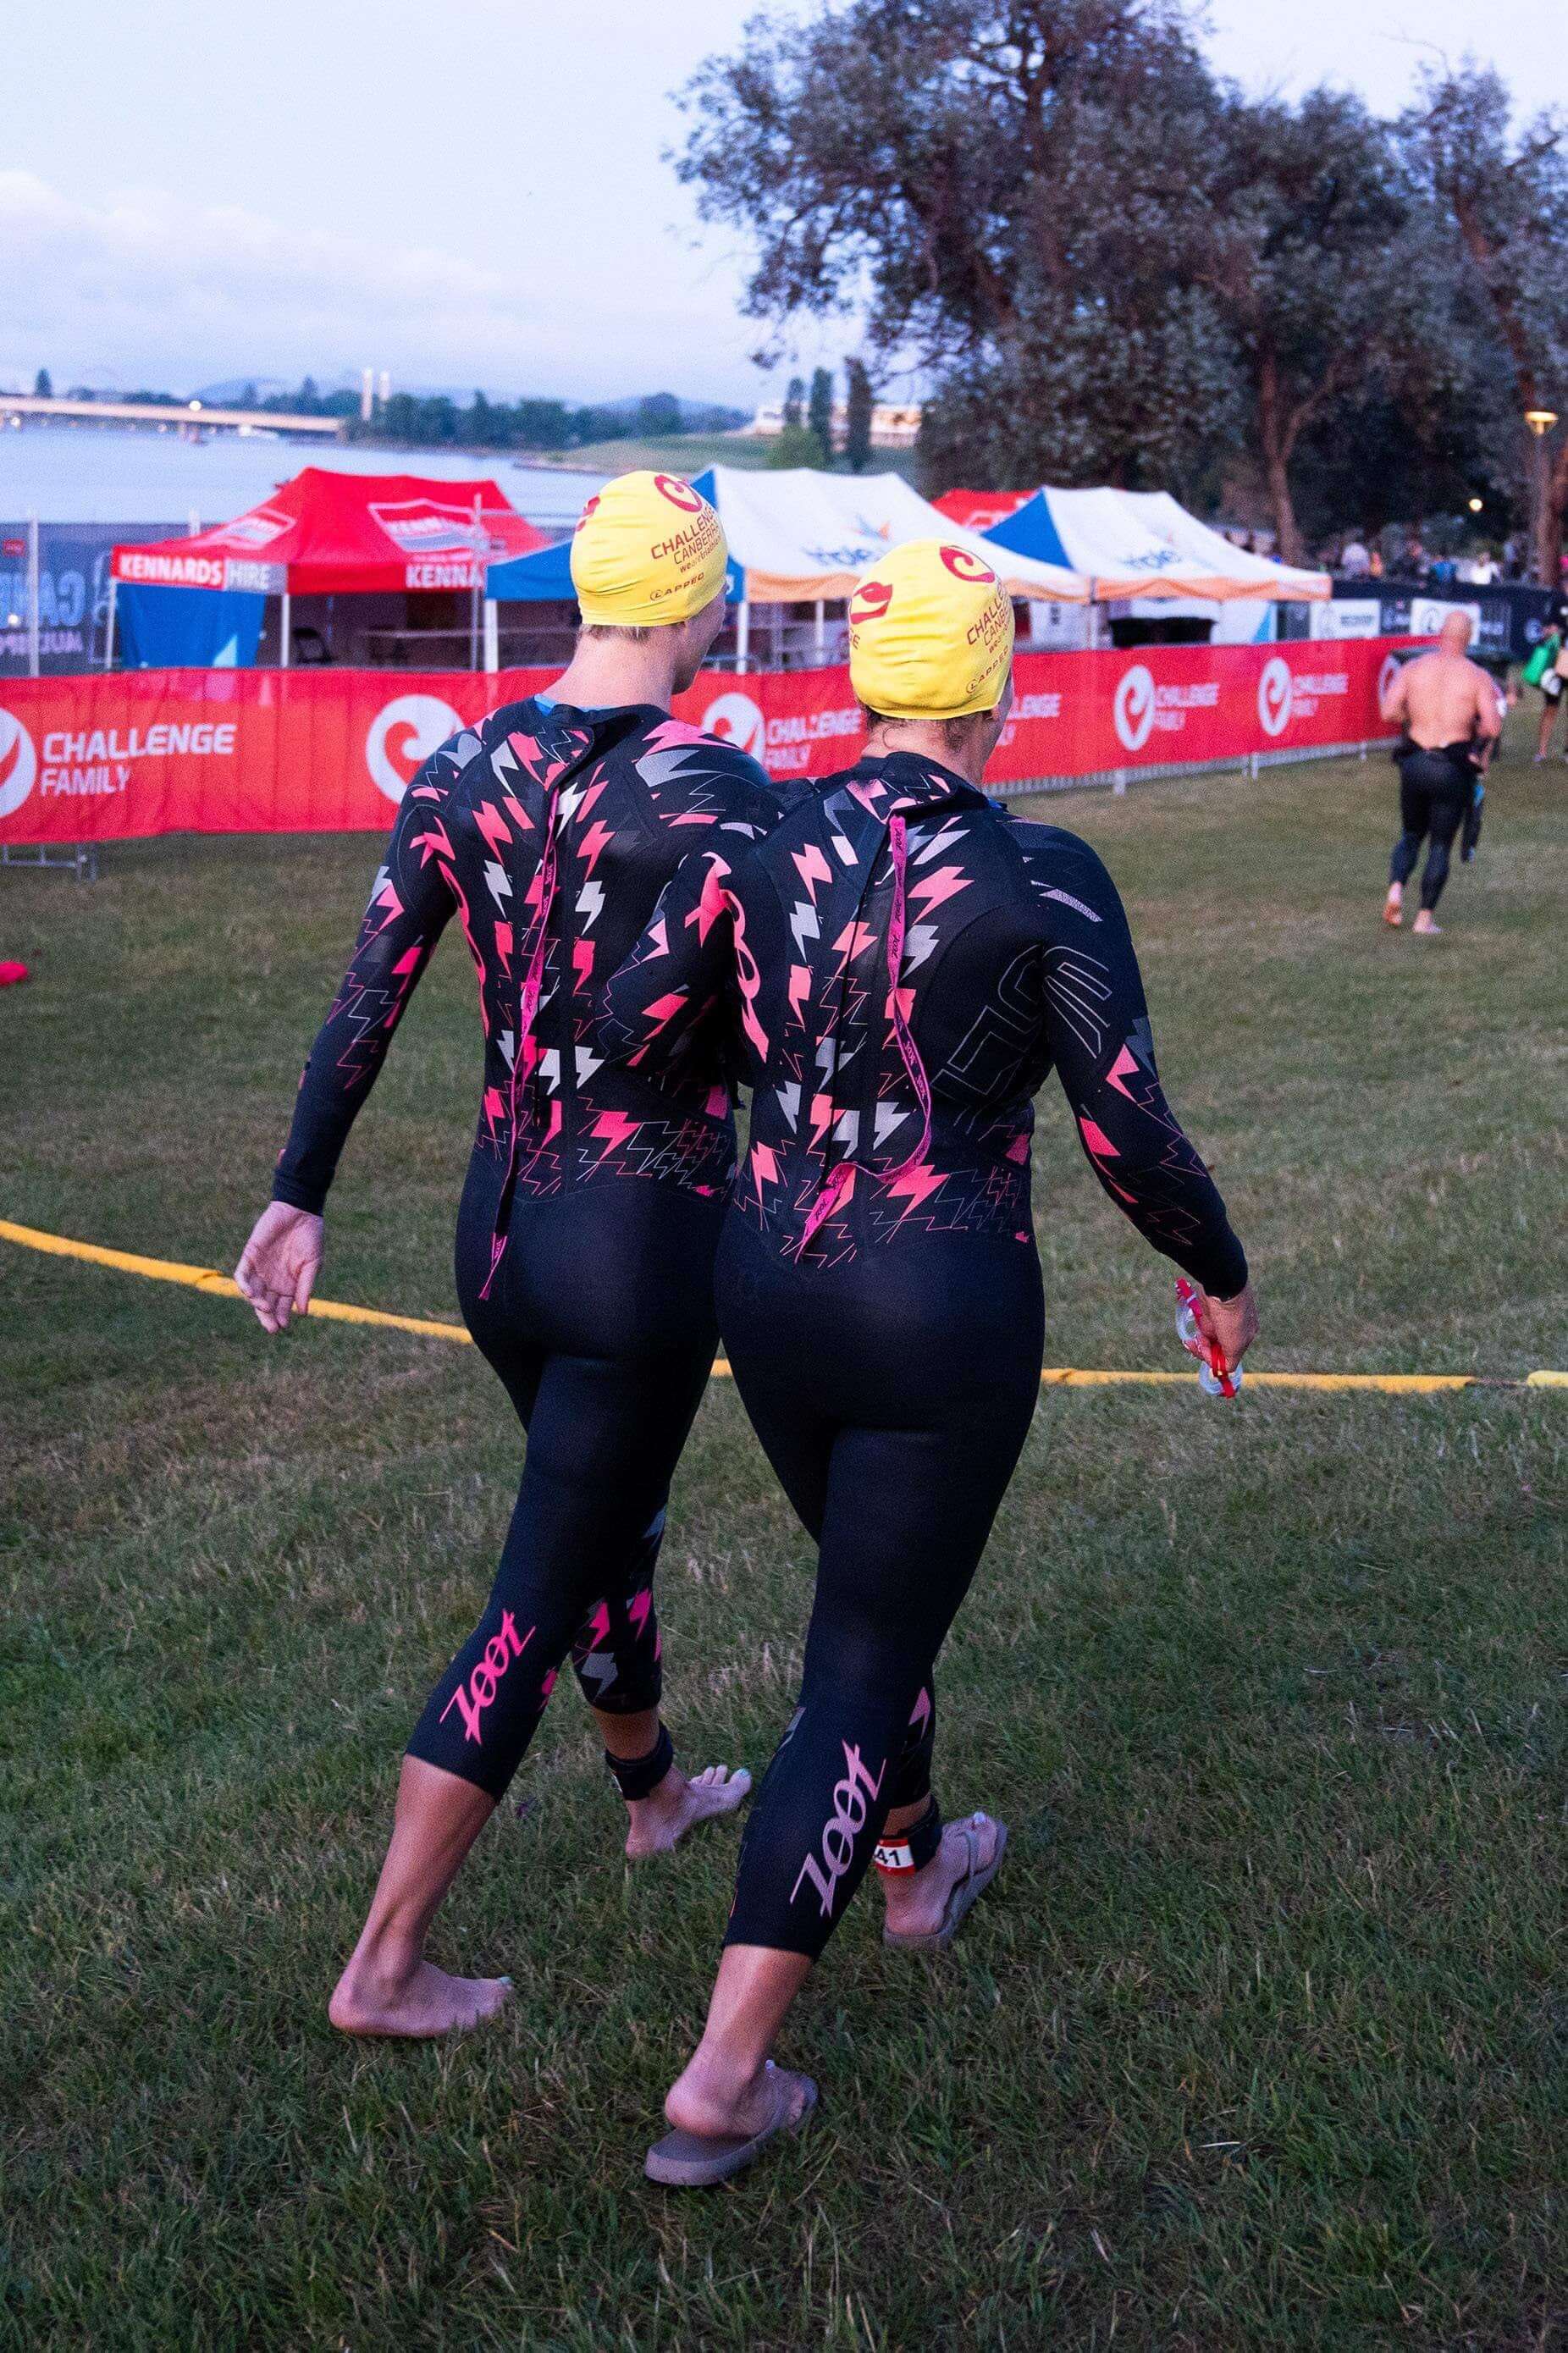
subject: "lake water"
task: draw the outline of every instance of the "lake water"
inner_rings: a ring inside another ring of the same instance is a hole
[[[444,480],[486,478],[496,480],[516,510],[543,529],[567,530],[606,477],[469,452],[369,449],[329,442],[219,434],[204,442],[182,440],[174,431],[31,424],[0,431],[0,517],[58,522],[209,524],[225,522],[256,504],[308,464],[356,473],[404,472]]]

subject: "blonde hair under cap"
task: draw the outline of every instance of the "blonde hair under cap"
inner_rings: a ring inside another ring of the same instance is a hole
[[[569,565],[584,623],[626,628],[679,623],[707,606],[722,588],[728,560],[726,537],[714,507],[684,480],[666,473],[640,470],[614,479],[584,506],[573,542]]]
[[[1013,606],[996,573],[973,550],[931,538],[895,547],[863,575],[849,605],[849,668],[854,692],[866,707],[889,718],[911,721],[952,719],[994,709],[1002,698],[1014,651]]]

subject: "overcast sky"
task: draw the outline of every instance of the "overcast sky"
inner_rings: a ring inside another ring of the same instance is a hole
[[[748,359],[757,332],[737,314],[744,248],[700,226],[660,153],[681,131],[669,94],[709,52],[732,45],[752,0],[271,0],[255,9],[189,0],[0,0],[0,69],[7,130],[0,177],[0,384],[17,384],[45,364],[66,382],[191,387],[240,375],[334,378],[371,362],[400,381],[595,398],[654,389],[748,405],[766,388]],[[1214,0],[1211,48],[1217,64],[1249,85],[1299,90],[1325,77],[1355,86],[1384,111],[1403,103],[1422,57],[1478,51],[1500,68],[1524,107],[1568,99],[1568,43],[1549,30],[1562,0]],[[853,348],[851,323],[802,336],[803,364]]]

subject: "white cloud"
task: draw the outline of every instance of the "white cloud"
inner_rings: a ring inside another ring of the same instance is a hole
[[[124,191],[96,208],[68,196],[28,171],[0,171],[0,249],[6,251],[10,297],[0,335],[0,380],[16,382],[47,364],[57,382],[132,378],[172,389],[237,374],[293,376],[308,369],[328,378],[371,363],[405,381],[437,381],[595,397],[653,388],[656,378],[693,397],[754,397],[757,381],[743,361],[749,336],[727,283],[692,284],[684,301],[640,300],[621,287],[609,306],[568,299],[570,273],[552,265],[546,280],[502,273],[429,247],[385,245],[326,230],[292,228],[236,206],[193,206],[160,191]]]

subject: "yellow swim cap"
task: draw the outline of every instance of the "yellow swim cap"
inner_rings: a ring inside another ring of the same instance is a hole
[[[571,552],[571,571],[584,622],[626,627],[672,624],[689,618],[714,598],[723,583],[728,558],[726,538],[714,508],[684,480],[666,473],[640,470],[618,476],[587,503],[577,524]]]
[[[1001,700],[1012,659],[1015,633],[1012,604],[995,572],[979,555],[963,546],[933,539],[907,543],[889,552],[863,575],[849,605],[849,665],[853,691],[864,705],[892,719],[946,719],[994,709]]]

